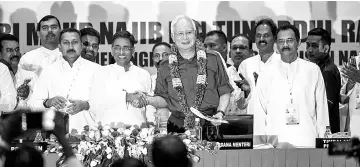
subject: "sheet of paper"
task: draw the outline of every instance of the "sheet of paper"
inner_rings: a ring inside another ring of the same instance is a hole
[[[190,109],[194,114],[200,118],[204,119],[211,122],[218,123],[228,123],[228,121],[224,120],[222,120],[218,119],[203,115],[201,112],[192,107]]]

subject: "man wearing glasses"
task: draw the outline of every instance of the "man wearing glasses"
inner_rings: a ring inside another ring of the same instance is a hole
[[[57,60],[61,56],[61,52],[60,52],[58,47],[59,41],[59,35],[61,30],[61,26],[59,21],[56,17],[51,15],[47,15],[41,19],[37,25],[37,35],[40,40],[41,47],[28,52],[22,56],[18,65],[18,71],[16,74],[16,88],[18,88],[18,92],[31,92],[25,97],[23,97],[25,100],[24,106],[19,105],[18,107],[26,107],[26,102],[31,95],[33,91],[33,87],[37,79],[40,75],[43,69],[49,66]],[[31,81],[28,83],[29,87],[24,86],[29,79]]]
[[[265,117],[261,117],[262,120],[259,120],[253,124],[262,124],[263,132],[268,136],[276,136],[278,139],[273,141],[272,145],[278,148],[301,147],[315,147],[315,138],[323,137],[326,127],[329,126],[329,117],[327,99],[325,86],[322,74],[320,68],[315,64],[299,58],[297,52],[300,45],[300,35],[299,31],[295,26],[288,24],[280,27],[277,31],[277,48],[281,55],[281,59],[276,61],[268,67],[266,71],[259,78],[257,82],[258,92],[258,103],[261,113],[265,114]]]
[[[9,70],[12,77],[14,84],[15,82],[15,72],[11,65],[12,63],[11,59],[12,60],[15,57],[20,57],[20,55],[19,40],[13,35],[9,34],[5,34],[0,37],[0,63],[2,63],[7,66]]]
[[[237,72],[240,64],[245,60],[251,57],[252,57],[252,42],[250,38],[246,35],[242,34],[238,34],[234,36],[233,36],[231,40],[230,46],[230,50],[229,54],[232,61],[235,64],[227,68],[228,75],[230,79],[230,83],[231,83],[234,89],[234,90],[231,95],[230,102],[230,103],[227,110],[229,112],[226,114],[246,114],[246,109],[248,101],[245,97],[247,97],[250,92],[244,87],[246,85],[236,85],[236,82],[240,82],[241,78]]]
[[[176,45],[174,45],[167,61],[161,63],[156,81],[155,96],[145,96],[146,103],[159,108],[167,107],[171,113],[167,126],[168,133],[173,132],[182,133],[191,128],[195,125],[195,116],[189,108],[193,107],[197,109],[205,115],[217,118],[222,119],[225,111],[229,103],[230,98],[230,94],[233,90],[228,77],[224,66],[218,53],[211,51],[206,51],[201,41],[197,40],[195,23],[189,17],[183,16],[177,16],[171,23],[171,30],[172,38]],[[212,123],[202,120],[201,123],[203,125]]]
[[[83,48],[81,52],[81,55],[83,58],[93,62],[96,62],[96,58],[98,57],[98,53],[100,41],[100,35],[98,31],[92,28],[85,28],[80,30],[81,36],[81,40]]]

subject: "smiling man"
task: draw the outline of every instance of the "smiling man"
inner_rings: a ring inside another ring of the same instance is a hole
[[[92,87],[90,95],[90,104],[92,107],[91,112],[96,113],[96,119],[104,125],[107,124],[114,126],[121,122],[122,123],[129,125],[147,126],[149,123],[154,121],[154,114],[156,111],[155,107],[149,106],[137,108],[131,105],[136,98],[140,97],[139,91],[147,94],[151,94],[151,78],[149,72],[133,64],[131,60],[135,52],[135,38],[129,31],[119,31],[114,34],[112,41],[111,54],[115,58],[116,63],[100,67],[95,73],[92,83]]]
[[[275,34],[277,29],[277,27],[273,20],[266,18],[267,19],[262,19],[257,22],[255,26],[255,42],[257,47],[259,51],[259,54],[242,61],[243,58],[238,57],[239,61],[237,63],[241,63],[237,71],[244,77],[244,83],[248,83],[249,86],[244,85],[244,91],[249,92],[247,96],[248,105],[246,109],[246,114],[251,114],[258,115],[254,113],[259,109],[255,109],[259,106],[254,106],[254,99],[256,99],[257,94],[256,90],[257,80],[260,75],[265,71],[267,67],[275,61],[280,59],[280,55],[274,51],[275,38]],[[258,116],[253,118],[256,119],[260,117]],[[246,88],[249,87],[249,89]]]
[[[330,53],[331,39],[331,34],[327,31],[321,28],[315,28],[308,32],[308,36],[306,42],[306,51],[308,58],[311,62],[315,63],[319,66],[323,76],[325,84],[328,103],[329,115],[330,124],[331,128],[331,132],[334,133],[340,132],[340,120],[339,109],[341,82],[340,72],[339,71],[333,60],[329,54]]]
[[[93,74],[100,65],[89,61],[82,58],[80,55],[82,49],[79,31],[73,28],[68,28],[60,32],[59,46],[62,56],[57,61],[47,68],[44,69],[39,78],[35,84],[34,89],[33,96],[31,96],[28,103],[33,110],[42,110],[53,107],[59,110],[61,110],[70,114],[69,125],[70,130],[75,129],[80,133],[85,125],[91,125],[95,123],[88,111],[90,107],[89,102],[89,96]]]
[[[155,97],[146,96],[147,103],[158,108],[168,107],[171,114],[168,121],[167,127],[168,133],[173,132],[184,133],[186,129],[192,128],[195,124],[195,115],[190,111],[190,107],[194,107],[200,111],[205,115],[217,118],[222,119],[229,102],[230,94],[233,90],[232,86],[229,84],[229,80],[224,66],[217,52],[205,50],[201,41],[197,40],[195,23],[189,17],[181,15],[175,18],[171,23],[171,36],[175,43],[174,47],[170,55],[168,60],[161,63],[156,82]],[[209,126],[212,123],[201,120],[202,124],[207,123]]]

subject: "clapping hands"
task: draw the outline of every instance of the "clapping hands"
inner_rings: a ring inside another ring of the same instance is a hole
[[[147,94],[143,92],[138,91],[134,93],[127,93],[126,98],[127,98],[127,102],[130,102],[132,106],[137,107],[135,108],[140,108],[144,107],[149,104],[148,100],[147,99]]]
[[[343,76],[354,82],[356,82],[360,83],[360,70],[358,70],[354,67],[350,65],[345,65],[341,70]]]

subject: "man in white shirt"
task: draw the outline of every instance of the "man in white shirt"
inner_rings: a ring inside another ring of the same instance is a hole
[[[0,37],[0,63],[2,63],[8,67],[11,73],[14,83],[15,83],[15,72],[12,67],[12,58],[15,57],[20,57],[21,53],[20,52],[19,42],[18,38],[11,34],[5,34]]]
[[[255,41],[256,45],[259,50],[259,54],[242,61],[238,69],[238,71],[250,85],[250,92],[247,97],[248,105],[246,109],[246,114],[255,114],[254,119],[260,118],[256,115],[257,107],[258,106],[254,106],[254,98],[255,100],[257,95],[256,90],[257,79],[265,69],[268,66],[275,60],[280,60],[280,55],[275,52],[274,49],[275,39],[275,35],[277,27],[273,20],[268,18],[266,18],[258,21],[255,26]],[[254,129],[257,125],[254,125]]]
[[[241,81],[242,79],[237,72],[240,64],[245,60],[251,57],[252,57],[252,42],[250,38],[246,35],[242,34],[238,34],[232,37],[230,46],[230,50],[229,54],[234,64],[226,69],[230,80],[230,83],[234,89],[234,90],[231,94],[230,103],[228,107],[228,110],[229,114],[246,114],[246,109],[248,101],[249,98],[246,98],[250,92],[248,91],[244,91],[246,90],[245,85],[241,85]],[[234,82],[237,81],[237,83]]]
[[[132,125],[137,125],[141,126],[154,121],[154,114],[156,110],[153,106],[147,106],[140,108],[136,108],[132,105],[135,99],[139,98],[141,94],[137,92],[151,93],[151,78],[149,72],[141,68],[136,66],[130,61],[135,51],[135,40],[133,35],[127,31],[119,31],[113,37],[113,39],[111,51],[116,63],[99,68],[94,74],[90,96],[91,111],[96,114],[96,120],[100,122],[104,125],[108,124],[111,126],[115,126],[121,123]]]
[[[37,25],[37,34],[39,39],[41,43],[41,47],[34,50],[28,52],[22,56],[18,65],[18,71],[16,74],[16,88],[19,88],[27,79],[31,80],[29,84],[30,88],[30,92],[29,97],[31,96],[35,82],[40,75],[43,69],[47,67],[51,64],[55,62],[61,55],[61,54],[58,48],[59,40],[59,34],[61,30],[61,26],[59,21],[56,17],[51,15],[47,15],[41,19]],[[26,97],[23,97],[26,101],[30,98]],[[20,107],[27,107],[25,106],[17,106]],[[26,105],[26,103],[23,104]]]
[[[9,70],[8,67],[1,63],[0,64],[0,113],[1,111],[8,112],[13,111],[14,108],[16,104],[16,93],[13,81]]]
[[[264,134],[277,137],[277,142],[270,143],[278,148],[287,147],[315,147],[315,138],[323,137],[326,127],[329,126],[329,117],[325,85],[321,71],[317,65],[308,61],[298,58],[297,51],[300,44],[300,34],[298,29],[294,25],[282,25],[277,31],[277,48],[281,55],[281,59],[276,61],[271,65],[267,69],[259,78],[257,85],[258,89],[258,98],[261,108],[260,112],[266,115],[261,121],[254,122],[254,124],[263,124],[264,129],[260,129]]]
[[[35,110],[41,110],[52,107],[70,114],[69,125],[70,130],[75,129],[79,132],[86,125],[95,123],[94,120],[89,111],[90,105],[88,104],[92,78],[99,65],[84,59],[80,55],[82,49],[79,31],[73,28],[68,28],[61,31],[59,48],[63,55],[54,63],[50,66],[44,69],[39,78],[35,84],[33,94],[28,102],[30,107]]]

